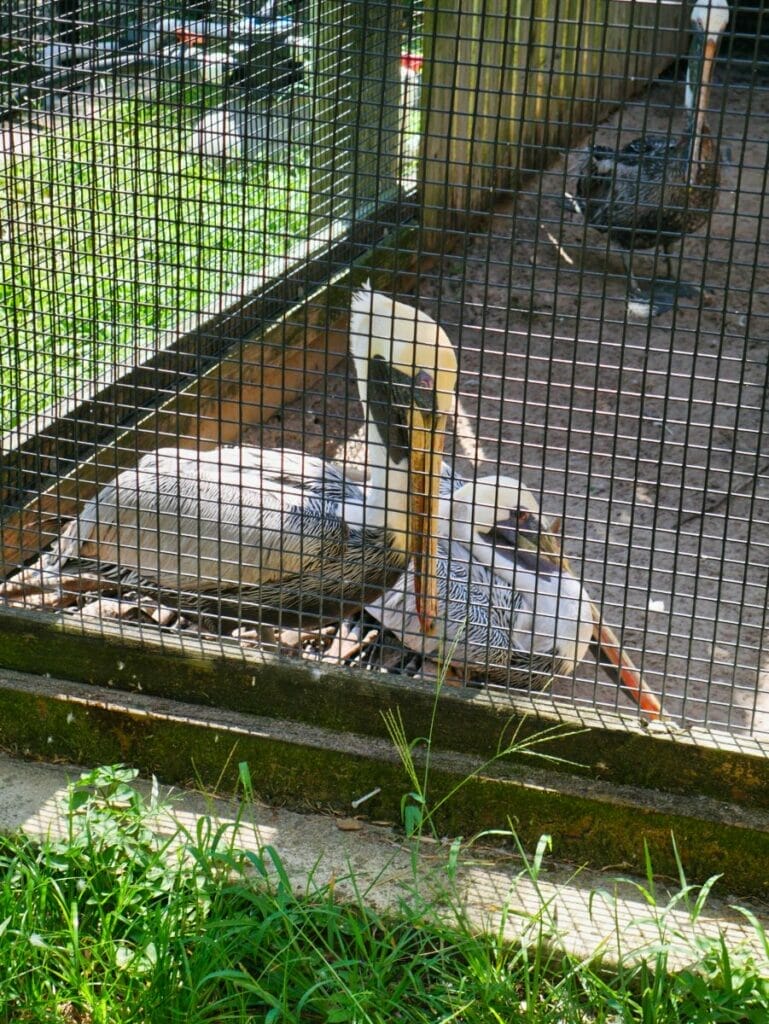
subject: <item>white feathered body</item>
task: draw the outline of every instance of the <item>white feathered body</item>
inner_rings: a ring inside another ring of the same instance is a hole
[[[363,505],[364,495],[360,486],[346,480],[335,465],[293,450],[266,450],[244,446],[227,446],[204,452],[167,448],[143,456],[135,469],[127,469],[85,506],[80,515],[65,528],[59,541],[44,557],[43,571],[60,573],[96,569],[103,576],[111,571],[123,581],[156,587],[162,593],[179,592],[200,599],[203,607],[225,597],[254,607],[254,618],[274,621],[290,624],[299,618],[333,620],[392,584],[405,567],[406,553],[391,545],[385,528],[350,527],[342,517],[343,506]]]
[[[468,483],[445,470],[442,485],[446,505],[441,518],[445,532],[439,543],[438,582],[439,606],[435,634],[426,638],[420,631],[415,609],[413,576],[410,567],[394,586],[366,608],[408,648],[423,655],[445,659],[469,677],[480,677],[516,688],[544,689],[556,674],[569,674],[587,653],[593,629],[590,599],[578,580],[553,562],[526,550],[518,552],[513,576],[496,573],[474,556],[469,547],[448,537],[451,511],[450,494]]]

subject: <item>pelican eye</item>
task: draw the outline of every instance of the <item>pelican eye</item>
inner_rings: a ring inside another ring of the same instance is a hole
[[[536,514],[526,509],[522,508],[516,512],[515,517],[517,529],[526,534],[533,535],[539,535],[541,531],[541,524]]]
[[[438,409],[438,397],[435,386],[435,378],[426,370],[420,369],[412,379],[411,396],[413,405],[424,414],[435,414]]]

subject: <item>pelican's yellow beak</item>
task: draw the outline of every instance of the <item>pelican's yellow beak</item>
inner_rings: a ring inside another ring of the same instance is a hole
[[[695,118],[695,124],[690,164],[689,181],[691,185],[695,185],[700,168],[703,133],[707,131],[705,126],[710,94],[710,88],[714,70],[719,41],[708,36],[704,43],[700,83],[698,93],[694,99],[696,106],[694,114]]]
[[[409,496],[409,542],[414,568],[416,609],[421,629],[427,635],[433,633],[438,612],[438,538],[441,470],[448,417],[441,412],[429,413],[413,408],[410,413]]]
[[[611,628],[602,621],[601,615],[594,602],[589,602],[594,623],[593,635],[591,642],[595,647],[600,662],[610,669],[617,683],[651,720],[659,720],[662,716],[662,708],[658,699],[650,690],[641,674]],[[552,523],[550,529],[541,529],[538,534],[539,549],[559,561],[562,567],[568,571],[572,571],[567,558],[563,554],[558,537],[552,529]]]

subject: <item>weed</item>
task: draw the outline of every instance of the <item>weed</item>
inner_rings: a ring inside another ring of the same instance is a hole
[[[249,849],[240,844],[240,822],[221,825],[204,815],[193,829],[163,834],[158,824],[166,806],[155,786],[146,798],[135,786],[135,773],[119,765],[84,774],[68,791],[64,836],[36,844],[21,836],[0,839],[0,1022],[68,1024],[190,1024],[262,1021],[279,1024],[595,1024],[764,1024],[769,1014],[766,964],[758,952],[769,953],[766,936],[754,914],[744,911],[761,941],[757,949],[733,949],[696,931],[710,888],[691,886],[682,874],[674,900],[662,900],[651,869],[642,887],[649,913],[658,917],[658,941],[638,960],[625,960],[613,971],[566,953],[558,942],[553,912],[543,892],[538,912],[524,916],[510,901],[493,933],[478,933],[459,907],[404,900],[396,915],[375,911],[351,878],[355,899],[339,902],[335,887],[307,880],[295,888],[276,846]],[[670,907],[688,906],[695,929],[690,966],[679,972],[666,971],[665,944],[682,940],[670,923]],[[519,847],[523,873],[537,886],[550,848],[545,836],[532,857]],[[520,923],[518,942],[509,942],[504,924],[514,915]],[[246,765],[240,771],[242,793],[252,789]]]

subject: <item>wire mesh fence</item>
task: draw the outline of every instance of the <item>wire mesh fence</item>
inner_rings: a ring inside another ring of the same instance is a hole
[[[285,5],[52,3],[20,5],[3,19],[3,162],[8,216],[3,228],[2,485],[4,602],[77,621],[201,637],[256,657],[261,651],[511,693],[546,692],[555,707],[596,707],[643,715],[763,738],[768,733],[766,595],[769,558],[769,461],[765,425],[769,299],[764,201],[769,139],[769,43],[762,5],[570,1],[526,8],[328,0]]]

